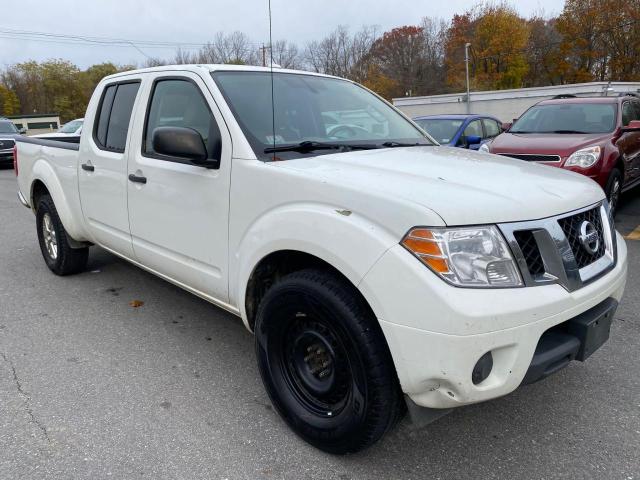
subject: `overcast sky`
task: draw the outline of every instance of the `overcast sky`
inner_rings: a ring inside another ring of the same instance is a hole
[[[7,9],[0,25],[0,64],[6,65],[31,59],[65,58],[83,67],[110,60],[116,63],[143,63],[145,55],[172,59],[176,48],[141,48],[143,54],[132,46],[115,47],[61,43],[48,43],[11,38],[6,30],[19,30],[71,35],[118,38],[140,41],[183,42],[205,43],[218,31],[231,32],[237,30],[247,33],[258,46],[269,39],[267,0],[91,0],[84,2],[65,0],[48,1],[36,0],[20,0]],[[364,25],[376,25],[385,30],[398,26],[418,23],[425,16],[449,19],[456,13],[462,13],[477,2],[462,0],[272,0],[273,39],[289,39],[302,46],[308,41],[321,38],[339,25],[347,25],[353,32]],[[547,15],[559,14],[565,0],[520,0],[511,2],[523,16],[541,12]]]

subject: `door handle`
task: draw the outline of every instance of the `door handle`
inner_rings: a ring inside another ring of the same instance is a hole
[[[93,165],[87,164],[81,164],[81,168],[86,171],[92,172],[96,169],[95,168]]]
[[[147,183],[147,178],[143,176],[137,176],[133,174],[129,174],[128,178],[131,182],[145,184]]]

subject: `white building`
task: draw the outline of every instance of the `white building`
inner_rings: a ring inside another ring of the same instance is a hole
[[[509,122],[518,117],[527,109],[540,101],[559,95],[571,94],[578,96],[613,96],[625,92],[640,94],[640,82],[593,82],[589,83],[490,91],[470,92],[470,113],[493,115],[504,122]],[[392,103],[410,117],[438,114],[467,114],[466,93],[457,93],[431,96],[394,98]]]
[[[60,126],[60,118],[58,114],[28,114],[26,115],[8,116],[7,118],[13,122],[19,130],[20,129],[25,128],[27,131],[27,135],[56,132]]]

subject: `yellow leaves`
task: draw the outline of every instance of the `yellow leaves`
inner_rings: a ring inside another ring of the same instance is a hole
[[[399,85],[396,81],[381,73],[378,68],[374,66],[369,66],[367,73],[367,77],[363,80],[363,85],[375,92],[379,95],[388,100],[397,95],[402,95],[402,92],[399,92]]]
[[[461,57],[465,42],[471,42],[471,68],[472,85],[474,89],[520,88],[528,69],[525,53],[530,33],[529,23],[511,7],[505,4],[492,5],[487,4],[471,9],[462,16],[455,16],[448,34],[446,49],[448,56],[448,79],[450,84],[459,86],[464,84],[464,65]]]

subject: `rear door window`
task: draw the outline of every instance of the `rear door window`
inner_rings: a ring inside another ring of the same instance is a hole
[[[622,122],[623,126],[627,126],[631,121],[640,119],[640,112],[635,102],[625,102],[622,107]]]
[[[474,136],[483,137],[483,133],[482,126],[480,120],[474,120],[468,124],[464,131],[464,135],[465,137]]]
[[[111,85],[105,89],[100,106],[100,111],[97,116],[98,120],[96,128],[96,133],[95,137],[96,143],[100,146],[104,146],[106,143],[106,137],[111,109],[117,86],[118,85]]]
[[[489,119],[482,119],[487,138],[493,138],[500,134],[501,130],[500,126],[498,124],[495,120]]]
[[[122,153],[125,150],[128,130],[134,104],[140,84],[138,81],[134,83],[126,83],[111,85],[105,89],[98,116],[98,121],[95,132],[95,141],[101,149]]]

